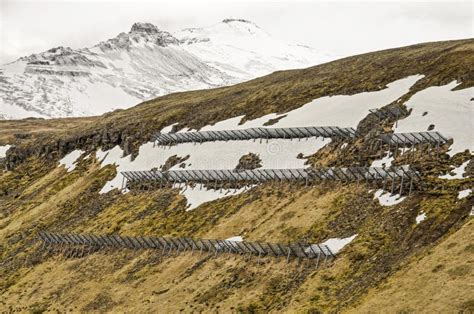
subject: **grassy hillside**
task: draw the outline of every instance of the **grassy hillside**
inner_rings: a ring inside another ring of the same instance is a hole
[[[387,83],[415,74],[425,74],[402,99],[407,100],[416,92],[429,86],[446,84],[455,79],[462,83],[458,88],[474,87],[474,75],[469,67],[474,63],[474,39],[424,44],[364,54],[301,70],[279,72],[248,82],[224,88],[167,95],[129,109],[91,118],[75,119],[0,121],[0,144],[16,144],[8,153],[5,163],[10,170],[0,173],[0,309],[41,312],[46,310],[71,311],[195,312],[356,312],[423,312],[473,312],[474,297],[469,286],[473,273],[474,252],[472,248],[473,223],[469,213],[474,203],[473,196],[457,199],[458,190],[474,185],[472,176],[447,182],[437,179],[437,175],[455,165],[471,160],[468,170],[473,168],[472,153],[460,153],[449,160],[445,146],[439,155],[417,155],[413,162],[426,172],[424,189],[416,192],[396,206],[381,206],[368,191],[373,186],[329,182],[309,187],[269,183],[255,187],[251,192],[206,203],[191,211],[186,211],[186,200],[177,190],[167,189],[122,194],[115,190],[99,195],[101,187],[117,173],[113,165],[102,167],[96,158],[81,158],[75,170],[68,172],[57,164],[58,157],[78,147],[89,151],[121,145],[127,153],[137,153],[138,146],[148,140],[154,132],[172,123],[195,128],[240,114],[251,119],[272,112],[283,112],[299,107],[317,97],[383,89]],[[329,238],[359,235],[335,260],[320,268],[303,261],[286,263],[285,259],[265,258],[258,264],[256,258],[223,254],[216,257],[187,253],[166,257],[147,251],[101,251],[81,258],[67,259],[59,254],[46,254],[35,239],[35,232],[41,229],[63,232],[118,233],[125,235],[149,235],[218,238],[241,235],[247,240],[275,242],[319,242]],[[309,158],[309,163],[316,165],[369,165],[377,152],[368,150],[365,138],[349,145],[344,153],[334,143]],[[419,212],[425,212],[428,218],[420,224],[415,223]],[[403,164],[406,156],[395,159],[394,164]],[[389,127],[393,121],[386,121],[379,129]]]
[[[413,258],[409,265],[396,273],[388,280],[375,289],[371,289],[368,295],[362,299],[358,306],[348,311],[354,313],[362,312],[373,313],[379,313],[390,306],[394,312],[410,312],[414,311],[427,313],[442,312],[453,312],[470,313],[474,312],[474,305],[472,289],[472,282],[474,247],[472,241],[474,234],[474,221],[472,220],[448,237],[434,248],[427,250],[426,254]],[[404,300],[404,302],[392,302],[395,300]],[[414,299],[412,295],[418,295]]]

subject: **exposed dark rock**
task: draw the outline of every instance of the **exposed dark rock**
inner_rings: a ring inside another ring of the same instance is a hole
[[[187,155],[183,157],[180,157],[176,155],[173,155],[168,158],[165,163],[162,167],[161,169],[162,171],[166,171],[173,167],[174,166],[183,162],[189,159],[190,155]]]
[[[273,125],[280,121],[282,119],[286,117],[288,115],[283,115],[276,118],[272,119],[271,119],[266,122],[262,125],[267,126]]]
[[[261,162],[262,162],[259,156],[259,155],[253,153],[249,153],[247,154],[242,156],[239,160],[238,164],[235,169],[236,170],[250,170],[262,167]]]
[[[150,34],[154,34],[159,32],[159,31],[158,27],[150,23],[140,23],[138,22],[133,24],[131,29],[130,32],[140,32]]]

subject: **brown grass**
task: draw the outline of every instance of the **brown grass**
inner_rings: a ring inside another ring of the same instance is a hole
[[[474,253],[471,242],[474,236],[474,223],[472,219],[460,229],[445,239],[442,243],[431,249],[422,258],[416,258],[376,289],[371,289],[367,296],[362,299],[358,305],[347,311],[351,313],[398,313],[405,312],[428,313],[449,313],[458,312],[470,313],[473,309],[474,296],[473,292],[474,284]]]

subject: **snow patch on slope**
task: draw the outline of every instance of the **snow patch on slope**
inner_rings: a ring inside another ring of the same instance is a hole
[[[59,159],[59,164],[65,167],[68,173],[69,172],[73,171],[76,167],[76,163],[78,158],[85,152],[81,150],[75,150],[66,155],[60,160]]]
[[[380,167],[387,168],[391,167],[392,162],[394,161],[394,157],[392,156],[390,156],[390,152],[388,152],[387,155],[380,159],[375,160],[372,162],[370,167]]]
[[[398,126],[393,128],[395,132],[414,132],[427,131],[430,125],[434,125],[433,131],[438,131],[445,136],[455,139],[448,154],[452,156],[467,149],[474,153],[474,138],[472,135],[474,128],[474,102],[469,100],[474,96],[474,88],[467,88],[460,90],[452,90],[459,84],[455,81],[443,86],[433,86],[418,92],[409,99],[406,103],[407,108],[412,110],[411,114],[405,119],[398,121]],[[424,115],[425,111],[428,114]]]
[[[374,199],[378,199],[381,206],[392,206],[400,203],[407,197],[402,197],[398,194],[392,194],[381,189],[378,189],[374,194]]]
[[[241,242],[243,241],[243,237],[241,236],[235,236],[225,239],[226,241]]]
[[[469,160],[465,162],[458,167],[456,167],[449,172],[449,173],[445,175],[439,176],[439,178],[444,179],[452,180],[457,179],[463,179],[463,176],[465,172],[465,168],[466,168],[469,162]]]
[[[463,190],[459,192],[457,197],[458,199],[462,199],[467,197],[472,193],[472,189],[466,189],[464,190]]]
[[[423,75],[413,75],[387,84],[387,88],[379,91],[367,92],[351,95],[337,95],[318,98],[300,107],[288,112],[280,114],[272,113],[244,123],[239,124],[244,116],[239,116],[224,120],[202,128],[202,131],[218,130],[241,129],[256,127],[264,127],[263,124],[269,120],[285,116],[276,123],[267,127],[294,127],[317,126],[357,127],[358,123],[370,113],[368,109],[378,108],[382,107],[396,100],[408,92],[410,88],[420,79],[424,77]]]
[[[418,215],[417,215],[416,219],[416,223],[417,225],[426,219],[426,213],[422,212]]]
[[[225,197],[238,195],[246,190],[244,188],[236,189],[208,189],[201,184],[197,184],[194,188],[188,187],[180,187],[180,193],[186,197],[187,201],[187,207],[186,211],[192,210],[196,208],[202,204],[216,200]]]
[[[355,234],[355,235],[345,238],[333,238],[329,239],[322,243],[323,245],[327,245],[328,246],[332,253],[336,254],[340,251],[347,245],[353,241],[357,236],[359,234]]]
[[[6,157],[6,154],[7,150],[12,146],[10,145],[6,145],[4,146],[0,146],[0,158],[2,158]]]

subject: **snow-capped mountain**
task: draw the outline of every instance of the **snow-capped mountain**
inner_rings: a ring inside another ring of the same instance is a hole
[[[0,119],[12,119],[30,117],[63,117],[97,115],[116,109],[129,107],[142,101],[173,92],[222,86],[236,83],[279,70],[305,67],[335,59],[331,55],[321,53],[309,47],[297,45],[291,45],[272,37],[253,23],[245,20],[225,19],[221,23],[205,28],[185,29],[174,34],[160,30],[155,25],[148,23],[134,23],[129,33],[121,33],[117,36],[89,48],[73,49],[66,47],[57,47],[41,53],[23,57],[13,62],[0,67]]]

